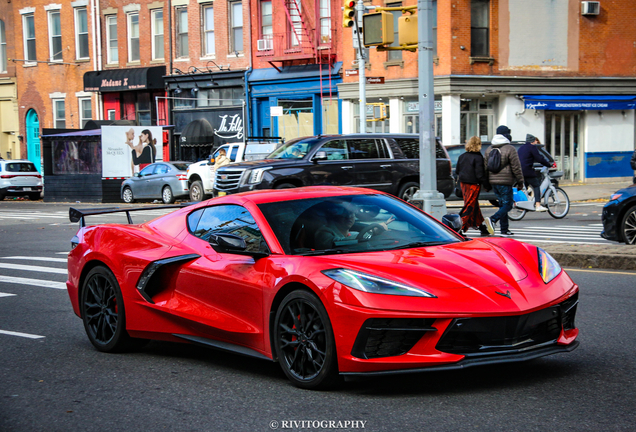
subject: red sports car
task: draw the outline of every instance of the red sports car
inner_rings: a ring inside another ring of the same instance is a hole
[[[323,388],[335,384],[342,375],[374,375],[462,368],[477,365],[521,361],[573,350],[578,346],[575,318],[579,288],[548,253],[537,247],[506,238],[466,239],[420,210],[388,194],[362,189],[339,187],[310,187],[291,190],[260,191],[221,197],[185,207],[146,223],[133,224],[130,212],[141,209],[70,210],[70,219],[81,223],[68,258],[68,291],[75,313],[82,318],[89,339],[99,351],[116,352],[139,346],[151,339],[201,344],[279,363],[292,383],[302,388]],[[130,224],[85,225],[87,215],[127,211]]]

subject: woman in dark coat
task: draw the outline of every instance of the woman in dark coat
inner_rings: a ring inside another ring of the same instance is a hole
[[[476,136],[472,136],[466,143],[466,152],[459,156],[456,167],[456,174],[461,187],[464,205],[460,213],[462,220],[462,231],[465,232],[470,228],[479,229],[482,236],[490,235],[484,223],[484,218],[480,209],[478,199],[482,184],[487,185],[487,175],[484,169],[484,160],[481,151],[481,140]]]

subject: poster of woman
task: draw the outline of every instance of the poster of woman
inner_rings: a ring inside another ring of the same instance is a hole
[[[163,147],[162,142],[156,140],[162,137],[162,127],[134,126],[102,126],[102,174],[103,178],[120,177],[129,177],[137,173],[146,166],[157,161],[163,160]]]

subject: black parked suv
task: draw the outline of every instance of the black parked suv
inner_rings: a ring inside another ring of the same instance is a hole
[[[233,164],[220,168],[215,176],[214,196],[264,189],[277,189],[316,185],[356,186],[369,188],[390,193],[408,201],[419,188],[419,136],[415,134],[351,134],[308,137],[289,141],[277,149],[263,160]],[[437,190],[448,197],[454,189],[454,182],[451,172],[450,158],[440,142],[436,139],[436,160]]]

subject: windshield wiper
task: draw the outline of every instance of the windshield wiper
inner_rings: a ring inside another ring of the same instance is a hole
[[[412,242],[405,245],[401,245],[390,249],[389,250],[403,249],[414,248],[429,246],[437,246],[452,243],[452,241],[421,241],[417,242]]]
[[[303,253],[301,253],[298,255],[307,256],[323,255],[328,254],[339,254],[355,252],[349,249],[337,249],[333,248],[335,249],[327,249],[310,251]]]

